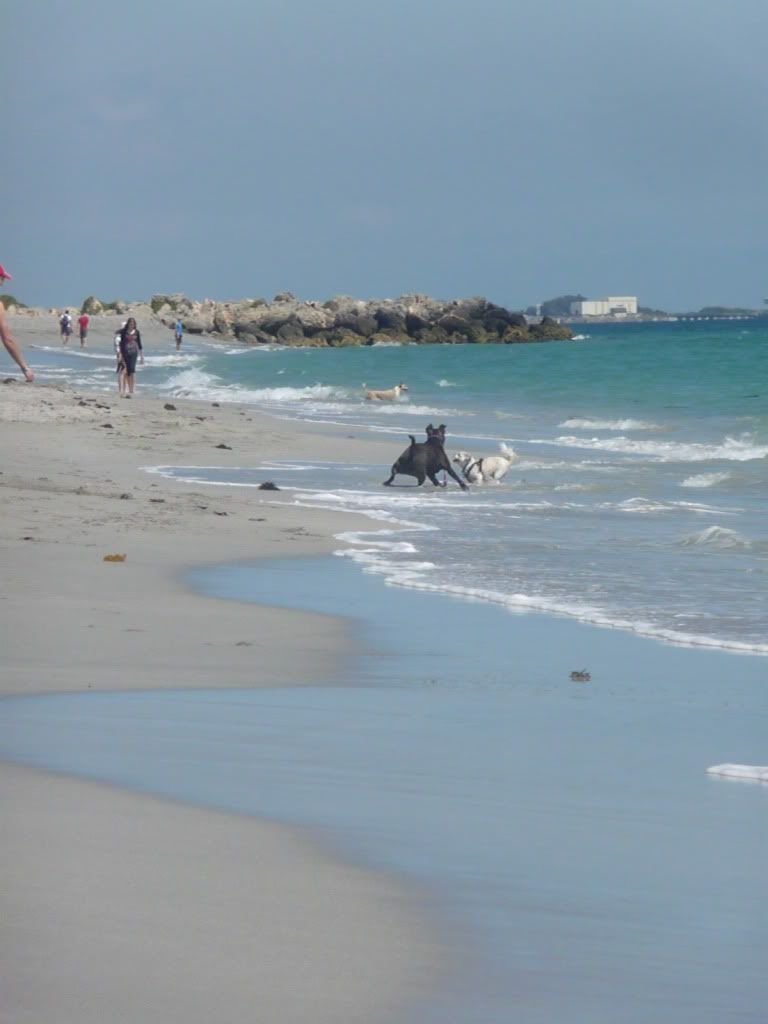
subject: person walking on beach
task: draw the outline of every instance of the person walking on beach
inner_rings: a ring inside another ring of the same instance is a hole
[[[66,345],[69,340],[72,333],[72,317],[69,309],[65,309],[58,318],[58,326],[61,333],[61,344]]]
[[[135,318],[129,317],[120,333],[120,341],[119,345],[121,357],[124,365],[125,384],[123,393],[125,397],[131,397],[134,391],[136,363],[138,358],[143,365],[144,361],[140,332],[137,327]]]
[[[13,337],[6,316],[5,306],[0,299],[0,339],[11,357],[21,369],[27,382],[34,382],[34,374],[24,359],[19,346]],[[0,286],[7,280],[12,279],[12,275],[0,264]]]
[[[126,324],[124,321],[120,328],[115,332],[114,339],[114,347],[116,358],[116,370],[119,396],[123,397],[125,393],[125,369],[120,348],[121,336],[122,331]]]
[[[72,332],[72,318],[67,309],[59,316],[60,332],[63,344],[66,345]]]
[[[84,348],[88,332],[89,322],[89,316],[87,313],[83,312],[78,319],[80,344]]]
[[[176,351],[179,351],[182,343],[183,335],[183,325],[181,319],[177,316],[174,327],[174,331],[176,346]]]

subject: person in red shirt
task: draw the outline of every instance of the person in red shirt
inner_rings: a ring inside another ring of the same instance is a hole
[[[80,343],[81,347],[84,347],[88,332],[89,320],[89,315],[86,313],[82,313],[78,319]]]

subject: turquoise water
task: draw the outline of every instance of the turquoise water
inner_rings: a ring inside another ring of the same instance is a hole
[[[428,1004],[414,1008],[406,1024],[469,1024],[514,1021],[524,1024],[721,1024],[725,1021],[763,1021],[768,995],[764,852],[768,834],[764,785],[708,777],[706,767],[724,761],[765,763],[768,716],[762,659],[678,647],[542,615],[511,615],[501,608],[385,586],[343,559],[284,561],[194,571],[188,582],[207,593],[338,612],[356,617],[367,648],[337,685],[295,691],[95,694],[0,700],[0,756],[185,800],[311,827],[347,857],[409,877],[429,906],[437,906],[457,967]],[[570,681],[570,669],[586,665],[593,675],[587,685]]]
[[[264,461],[226,472],[208,467],[162,467],[167,475],[245,487],[271,477],[282,487],[273,500],[365,511],[372,526],[338,541],[343,557],[311,562],[232,566],[190,575],[192,585],[223,596],[334,611],[357,618],[369,652],[352,663],[344,686],[285,692],[60,696],[0,701],[0,755],[213,806],[265,815],[319,829],[346,855],[408,875],[445,908],[462,968],[411,1020],[439,1024],[516,1021],[522,1024],[708,1024],[763,1020],[768,1002],[764,900],[765,786],[707,777],[708,765],[725,762],[766,764],[766,453],[766,326],[732,323],[593,327],[575,342],[510,347],[390,347],[340,351],[223,349],[192,341],[180,358],[151,342],[140,387],[214,401],[245,401],[278,415],[347,426],[392,440],[392,459],[429,420],[448,424],[449,446],[489,455],[504,440],[521,456],[503,483],[470,490],[380,486],[389,465]],[[34,355],[42,377],[113,389],[112,357],[52,350]],[[388,387],[402,379],[410,385],[408,401],[383,408],[363,401],[360,384]],[[581,667],[593,674],[587,686],[569,680]]]
[[[392,436],[393,461],[409,432],[420,436],[427,420],[448,424],[448,452],[461,448],[479,456],[491,454],[505,441],[520,457],[501,485],[474,488],[467,497],[450,485],[443,494],[415,490],[407,478],[387,492],[380,486],[388,467],[262,463],[231,474],[186,469],[177,473],[203,481],[258,482],[266,471],[302,503],[363,510],[396,533],[394,548],[371,548],[371,538],[358,538],[358,560],[397,583],[482,598],[513,607],[536,608],[683,643],[708,645],[766,654],[768,535],[764,516],[768,462],[768,327],[726,322],[594,326],[582,340],[544,345],[407,347],[400,346],[334,351],[250,351],[241,355],[211,354],[171,378],[170,391],[225,400],[236,396],[281,414],[347,424]],[[363,401],[359,382],[387,385],[408,380],[408,401],[382,407]]]
[[[422,438],[426,422],[447,423],[449,454],[461,449],[480,457],[494,453],[503,441],[520,456],[502,483],[460,493],[453,482],[441,493],[402,477],[388,490],[381,486],[389,467],[378,462],[365,465],[257,462],[227,473],[205,467],[166,467],[166,473],[205,482],[253,484],[270,476],[286,493],[279,500],[366,512],[386,533],[346,538],[358,563],[395,583],[483,599],[514,608],[534,608],[685,644],[704,645],[763,655],[768,653],[768,531],[765,514],[768,471],[768,321],[714,321],[591,326],[571,342],[501,346],[382,346],[335,350],[225,347],[189,341],[180,357],[149,340],[148,362],[140,383],[165,395],[250,403],[277,415],[338,424],[391,439],[391,462],[401,452],[410,432]],[[40,353],[42,374],[113,389],[112,356],[51,350]],[[402,380],[409,384],[407,400],[392,404],[365,402],[362,384],[387,388]]]

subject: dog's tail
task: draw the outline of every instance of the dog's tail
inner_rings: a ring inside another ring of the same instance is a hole
[[[504,442],[501,442],[500,447],[501,454],[505,457],[511,462],[516,462],[520,460],[520,456],[511,448],[507,446]]]

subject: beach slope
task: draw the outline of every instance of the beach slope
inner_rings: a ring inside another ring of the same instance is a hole
[[[0,771],[5,869],[0,895],[3,1013],[8,1020],[84,1024],[115,1020],[192,1024],[213,1019],[297,1022],[388,1021],[433,983],[440,955],[412,894],[387,879],[331,860],[303,837],[282,827],[2,763]],[[2,549],[2,693],[8,697],[55,691],[309,684],[330,675],[351,641],[348,624],[333,617],[205,598],[186,591],[179,577],[190,564],[329,551],[333,533],[358,520],[263,501],[259,491],[225,488],[212,491],[147,474],[140,467],[155,463],[237,465],[260,457],[322,450],[323,439],[242,409],[179,402],[169,411],[160,398],[138,397],[130,402],[84,394],[61,386],[0,385],[4,454],[0,484],[0,545]],[[125,562],[103,561],[106,554],[125,554]]]

